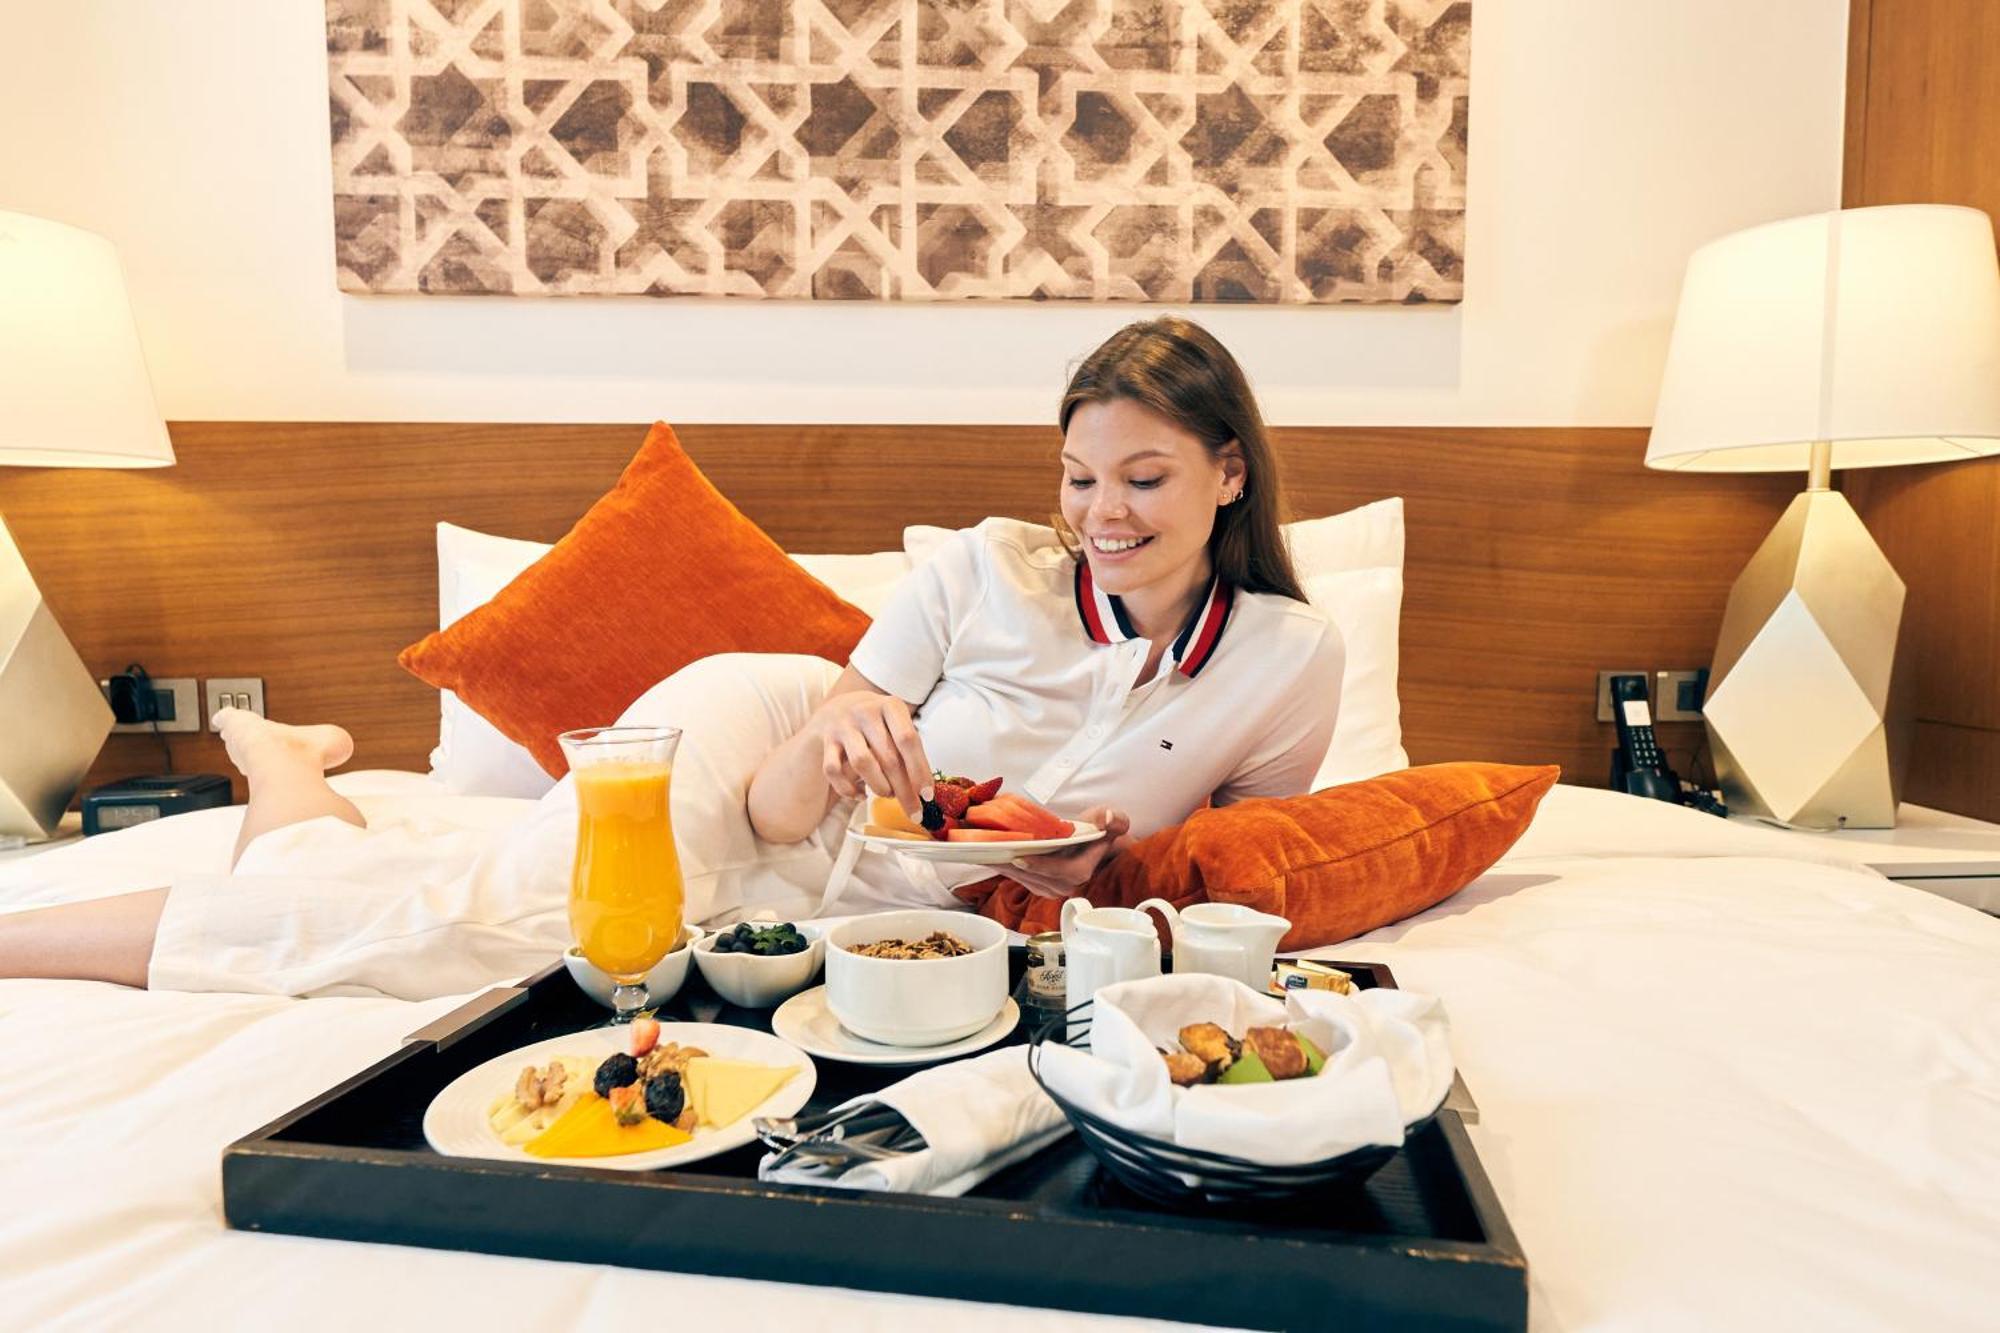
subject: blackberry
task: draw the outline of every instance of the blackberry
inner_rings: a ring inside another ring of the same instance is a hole
[[[672,1071],[664,1071],[645,1084],[645,1105],[648,1115],[671,1125],[679,1118],[685,1105],[685,1094],[680,1076]]]
[[[600,1097],[608,1097],[612,1089],[629,1085],[638,1080],[637,1060],[629,1054],[620,1052],[607,1057],[597,1068],[594,1081],[594,1089]]]

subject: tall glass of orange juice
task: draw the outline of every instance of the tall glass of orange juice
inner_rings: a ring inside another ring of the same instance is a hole
[[[615,980],[614,1005],[620,1022],[646,1006],[645,975],[678,945],[683,929],[684,888],[674,842],[670,811],[671,770],[681,731],[670,727],[616,726],[564,732],[559,739],[573,775],[579,820],[569,904],[570,923],[583,957]]]

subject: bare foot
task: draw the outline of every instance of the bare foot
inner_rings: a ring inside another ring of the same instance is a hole
[[[310,762],[322,772],[337,767],[353,756],[352,737],[342,728],[332,724],[296,725],[278,723],[244,709],[224,708],[213,713],[212,720],[225,745],[230,760],[246,775],[273,762],[291,763]]]

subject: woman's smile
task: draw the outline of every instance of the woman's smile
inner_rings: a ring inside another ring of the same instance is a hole
[[[1131,556],[1155,540],[1150,536],[1123,536],[1097,535],[1090,538],[1092,553],[1101,559],[1115,561]]]

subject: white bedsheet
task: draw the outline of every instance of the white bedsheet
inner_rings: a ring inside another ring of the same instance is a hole
[[[1329,952],[1391,963],[1403,985],[1442,994],[1452,1011],[1458,1060],[1483,1112],[1473,1136],[1529,1257],[1535,1328],[1992,1328],[2000,1298],[2000,921],[1863,872],[1754,855],[1792,842],[1742,843],[1743,829],[1650,803],[1558,788],[1528,839],[1480,882],[1432,911]],[[394,1048],[399,1038],[455,1003],[148,993],[80,983],[0,982],[0,1270],[0,1327],[461,1327],[583,1329],[631,1319],[731,1328],[1140,1327],[1123,1321],[859,1293],[231,1232],[221,1224],[218,1159],[222,1146]],[[0,907],[137,887],[179,858],[225,855],[234,830],[219,811],[30,858],[0,872]],[[435,796],[416,779],[344,779],[361,801],[481,801]],[[512,801],[461,813],[504,821]]]

